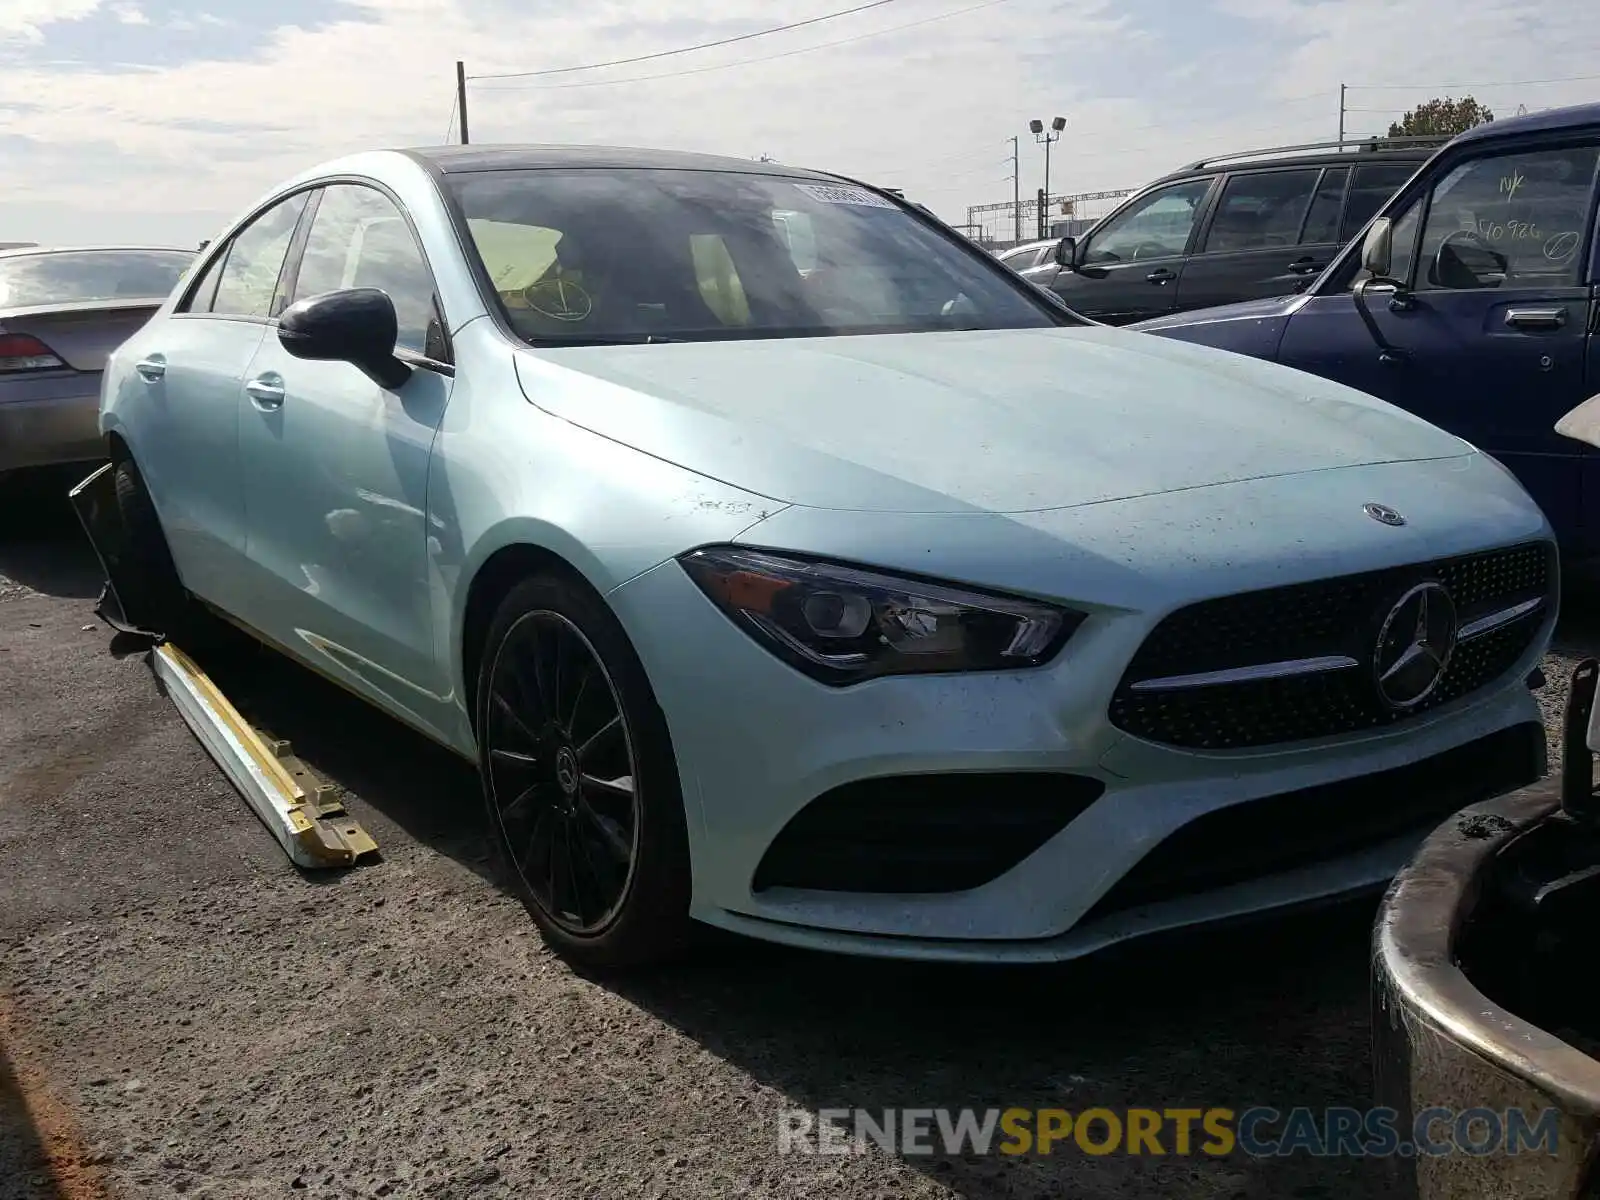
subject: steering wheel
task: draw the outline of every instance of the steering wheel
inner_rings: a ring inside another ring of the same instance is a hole
[[[1169,247],[1161,243],[1146,242],[1135,245],[1131,260],[1136,261],[1146,257],[1170,256],[1173,252]]]
[[[1449,233],[1440,243],[1435,253],[1431,273],[1433,280],[1443,279],[1446,250],[1459,246],[1469,247],[1499,263],[1498,270],[1503,273],[1507,262],[1506,257],[1492,248],[1487,239],[1475,229],[1461,229]],[[1458,255],[1456,260],[1477,279],[1477,273]]]
[[[574,281],[558,276],[538,281],[524,289],[522,295],[528,309],[545,318],[566,323],[575,323],[587,320],[594,310],[594,301],[585,289]]]

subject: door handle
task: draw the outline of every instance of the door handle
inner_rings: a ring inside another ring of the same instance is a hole
[[[261,411],[274,411],[282,407],[285,396],[285,389],[279,376],[269,374],[255,378],[247,382],[244,389],[251,399],[252,404]]]
[[[1320,273],[1326,265],[1309,258],[1304,258],[1292,262],[1288,267],[1288,272],[1297,275],[1309,275]]]
[[[154,382],[164,377],[166,366],[166,362],[163,355],[153,354],[135,363],[135,370],[138,375],[147,382]]]
[[[1175,279],[1177,275],[1165,268],[1158,268],[1147,275],[1147,281],[1154,284],[1163,285]]]
[[[1551,330],[1561,328],[1566,322],[1567,314],[1565,308],[1512,308],[1505,311],[1504,321],[1507,326],[1517,328]]]

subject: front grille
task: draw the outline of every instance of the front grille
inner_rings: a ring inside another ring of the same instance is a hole
[[[824,793],[796,814],[773,841],[755,873],[753,891],[778,887],[865,893],[948,893],[981,886],[1018,864],[1097,800],[1105,788],[1099,781],[1071,774],[1035,773],[970,773],[892,776],[853,782]]]
[[[1403,767],[1241,803],[1202,815],[1161,841],[1100,899],[1084,920],[1135,907],[1184,897],[1306,865],[1333,860],[1411,832],[1425,833],[1465,806],[1535,783],[1545,771],[1545,735],[1541,724],[1528,722]]]
[[[1538,542],[1474,555],[1234,595],[1190,605],[1169,615],[1156,627],[1135,656],[1112,698],[1109,715],[1113,725],[1140,738],[1186,748],[1236,749],[1356,732],[1383,726],[1466,695],[1504,676],[1528,650],[1549,612],[1542,606],[1491,632],[1457,644],[1440,684],[1421,704],[1398,712],[1379,695],[1373,664],[1379,630],[1390,609],[1408,589],[1424,581],[1437,581],[1450,593],[1461,626],[1529,600],[1547,600],[1553,593],[1555,546]],[[1169,690],[1135,691],[1134,683],[1269,664],[1340,656],[1355,660],[1357,667]]]

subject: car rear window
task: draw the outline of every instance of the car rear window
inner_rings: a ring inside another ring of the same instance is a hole
[[[45,253],[0,259],[0,306],[12,307],[125,299],[164,299],[179,282],[195,256],[189,251],[108,250]]]
[[[1419,161],[1410,160],[1406,162],[1364,165],[1356,169],[1351,185],[1340,236],[1340,242],[1348,242],[1373,218],[1382,207],[1419,168]]]

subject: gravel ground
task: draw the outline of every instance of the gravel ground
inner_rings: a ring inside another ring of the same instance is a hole
[[[488,883],[470,768],[270,654],[231,665],[230,694],[350,793],[346,802],[383,848],[377,864],[315,879],[293,869],[157,691],[143,655],[123,653],[91,613],[98,572],[66,515],[32,489],[0,499],[0,723],[0,1200],[159,1197],[708,1197],[1368,1197],[1383,1194],[1378,1174],[1360,1161],[1057,1156],[1029,1159],[778,1156],[778,1113],[787,1107],[1361,1105],[1369,1100],[1366,945],[1373,904],[1142,948],[1056,969],[1002,971],[867,963],[725,941],[668,973],[622,981],[587,980],[548,953],[518,906]],[[1600,641],[1585,627],[1564,636],[1543,701],[1555,715],[1570,654]]]

